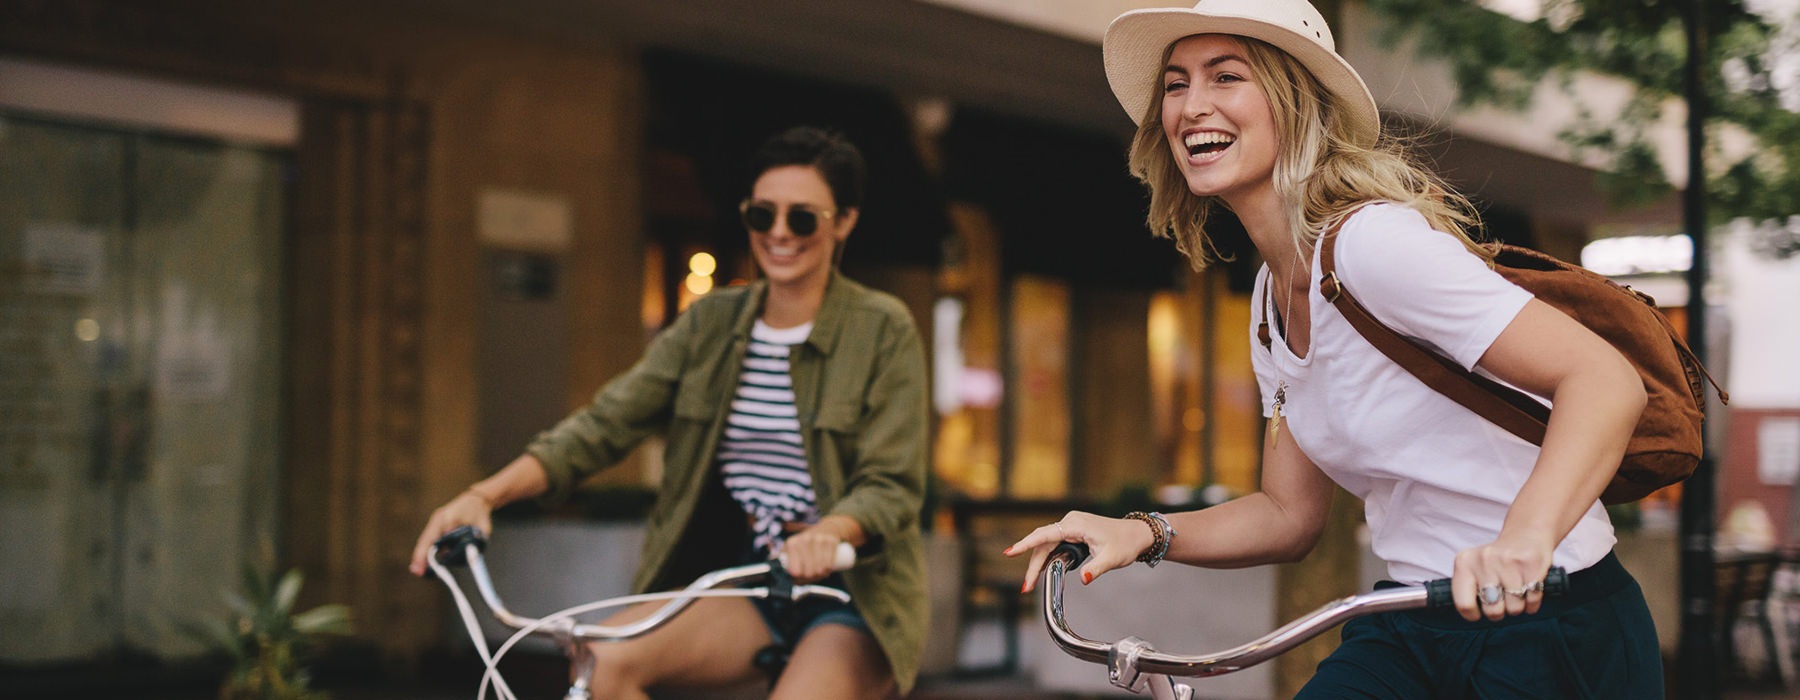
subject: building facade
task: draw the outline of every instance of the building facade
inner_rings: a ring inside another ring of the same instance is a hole
[[[78,666],[133,653],[178,660],[200,653],[180,624],[223,609],[205,605],[244,563],[300,567],[308,576],[304,599],[351,604],[366,643],[398,663],[449,643],[437,590],[405,573],[414,538],[431,509],[492,469],[638,356],[646,340],[698,293],[754,274],[733,209],[747,187],[742,161],[757,140],[791,123],[841,128],[866,149],[872,169],[869,203],[843,263],[847,272],[908,301],[933,347],[936,503],[1056,508],[1201,498],[1255,489],[1262,421],[1246,343],[1253,250],[1199,274],[1142,227],[1142,192],[1123,170],[1130,127],[1104,83],[1097,42],[1106,19],[1136,3],[1076,3],[1023,17],[1009,3],[953,2],[671,2],[165,2],[0,0],[0,309],[5,311],[0,482],[2,629],[46,629],[42,637],[0,636],[0,665]],[[1375,40],[1377,18],[1332,1],[1344,54],[1364,72],[1393,123],[1449,136],[1427,142],[1440,170],[1483,202],[1492,233],[1570,258],[1605,227],[1671,227],[1680,219],[1671,201],[1624,213],[1593,206],[1592,170],[1524,137],[1520,123],[1449,116],[1443,81]],[[654,448],[598,479],[594,490],[648,484],[657,469]],[[1340,571],[1356,545],[1347,533],[1316,566]],[[1344,588],[1295,594],[1297,612]]]

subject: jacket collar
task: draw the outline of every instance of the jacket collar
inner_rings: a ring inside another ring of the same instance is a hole
[[[834,269],[831,273],[819,311],[813,322],[813,328],[805,342],[824,355],[830,355],[850,314],[850,310],[861,288],[859,284],[840,274]],[[747,340],[754,322],[759,316],[765,302],[769,283],[764,279],[759,279],[750,285],[746,295],[747,303],[743,304],[733,324],[733,333],[739,338]]]

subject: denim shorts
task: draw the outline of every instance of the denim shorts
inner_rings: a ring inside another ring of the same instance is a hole
[[[872,636],[871,629],[854,604],[823,597],[808,597],[797,601],[757,598],[750,599],[763,619],[775,646],[791,650],[813,629],[823,624],[839,624]],[[769,561],[769,553],[756,547],[750,534],[746,532],[742,544],[742,561],[746,563]],[[814,584],[848,591],[842,572],[832,575]]]
[[[1344,625],[1340,647],[1319,664],[1316,674],[1295,700],[1543,700],[1658,700],[1665,695],[1660,649],[1649,611],[1638,584],[1611,553],[1594,566],[1570,575],[1569,592],[1562,597],[1546,599],[1537,614],[1469,622],[1452,609],[1389,612],[1358,618]],[[1384,581],[1378,588],[1400,585]]]
[[[826,597],[809,597],[796,601],[785,601],[762,598],[751,599],[764,621],[774,644],[790,649],[794,648],[805,635],[818,626],[828,624],[842,625],[871,635],[870,627],[852,603],[845,603]],[[845,590],[846,586],[841,574],[835,574],[815,584]]]

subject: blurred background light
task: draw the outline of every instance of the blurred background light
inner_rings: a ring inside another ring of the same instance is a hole
[[[1581,265],[1599,274],[1610,276],[1656,273],[1686,272],[1692,263],[1693,240],[1686,235],[1666,236],[1628,236],[1598,239],[1584,246],[1581,253]]]

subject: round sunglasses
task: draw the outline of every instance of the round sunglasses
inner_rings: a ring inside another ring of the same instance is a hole
[[[768,234],[773,228],[779,215],[779,210],[774,204],[746,199],[739,205],[740,215],[744,226],[752,232]],[[796,236],[802,237],[810,236],[818,230],[821,219],[829,220],[835,217],[835,209],[816,210],[800,205],[786,207],[787,228]]]

